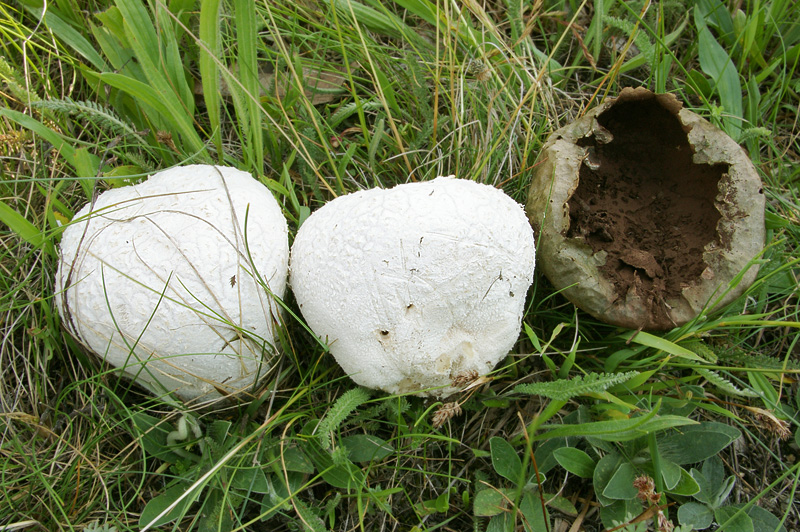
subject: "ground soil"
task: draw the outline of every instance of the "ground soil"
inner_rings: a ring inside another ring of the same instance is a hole
[[[727,165],[699,165],[692,162],[693,150],[681,123],[672,111],[661,106],[656,99],[618,102],[598,116],[598,122],[604,129],[578,143],[587,149],[587,156],[579,172],[579,187],[569,201],[570,217],[569,237],[582,236],[595,252],[607,251],[607,261],[600,271],[613,285],[618,297],[623,298],[632,288],[648,302],[652,322],[659,328],[670,328],[672,324],[666,313],[665,300],[680,296],[682,289],[698,279],[706,267],[703,258],[704,246],[719,238],[716,227],[720,214],[714,205],[720,179],[728,169]]]

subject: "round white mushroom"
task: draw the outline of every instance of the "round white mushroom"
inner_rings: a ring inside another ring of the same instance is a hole
[[[156,394],[173,392],[183,400],[207,401],[251,387],[270,367],[264,355],[273,352],[274,329],[278,311],[272,294],[283,297],[288,270],[288,235],[286,222],[278,204],[267,189],[247,173],[232,168],[192,164],[157,173],[141,184],[106,191],[92,204],[84,207],[62,234],[60,264],[56,277],[56,305],[66,326],[82,344]]]
[[[443,396],[453,392],[467,377],[486,374],[509,352],[518,337],[527,290],[532,282],[535,258],[533,232],[521,206],[495,187],[450,177],[440,177],[432,181],[399,185],[390,190],[374,189],[335,198],[308,218],[299,230],[291,251],[291,284],[303,317],[314,332],[327,342],[334,357],[356,383],[391,393],[417,392],[421,395]]]

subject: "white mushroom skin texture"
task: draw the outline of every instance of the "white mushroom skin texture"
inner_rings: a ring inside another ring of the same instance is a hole
[[[174,392],[181,400],[200,402],[220,398],[216,387],[232,394],[251,386],[269,367],[265,354],[272,351],[277,306],[261,282],[280,298],[284,294],[288,271],[288,237],[286,221],[278,204],[267,189],[247,173],[231,168],[192,164],[159,172],[141,184],[105,191],[93,204],[84,207],[62,234],[60,262],[56,277],[56,305],[66,326],[77,339],[96,354],[156,394]]]
[[[532,281],[535,257],[533,233],[522,207],[495,187],[450,177],[440,177],[432,181],[404,184],[388,190],[373,189],[335,198],[308,218],[299,230],[291,251],[291,284],[303,317],[318,336],[327,341],[334,358],[357,384],[391,393],[415,393],[442,397],[457,390],[452,381],[487,373],[507,354],[518,338],[527,291]]]

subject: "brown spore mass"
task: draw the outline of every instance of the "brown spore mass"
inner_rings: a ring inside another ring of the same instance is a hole
[[[613,285],[618,298],[624,299],[631,290],[648,302],[651,323],[670,328],[666,299],[680,297],[682,289],[696,281],[707,267],[703,258],[704,246],[718,239],[717,224],[721,216],[715,205],[720,179],[728,171],[729,165],[695,164],[692,159],[694,151],[676,114],[678,109],[666,109],[654,98],[642,100],[618,101],[596,118],[601,128],[578,142],[588,152],[579,170],[579,184],[569,201],[570,225],[567,237],[582,237],[595,252],[606,251],[608,260],[599,270]]]

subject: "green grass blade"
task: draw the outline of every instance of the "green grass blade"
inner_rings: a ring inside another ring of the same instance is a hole
[[[72,48],[95,68],[99,70],[108,70],[108,66],[92,44],[87,41],[84,37],[51,10],[47,10],[44,17],[44,21],[46,25],[59,39]],[[38,12],[38,16],[41,16],[41,10],[37,9],[32,11]]]
[[[438,9],[436,5],[427,0],[396,0],[394,2],[431,25],[436,26],[438,22],[437,17]]]
[[[110,73],[104,73],[99,76],[101,81],[130,95],[153,109],[179,133],[189,149],[196,153],[205,152],[205,146],[194,128],[191,117],[187,116],[185,110],[172,94],[164,94],[148,84],[120,74]]]
[[[219,38],[220,26],[220,0],[207,0],[202,2],[200,10],[199,29],[199,36],[201,43],[199,53],[199,67],[204,99],[208,115],[209,123],[212,130],[212,139],[217,149],[217,156],[218,160],[222,159],[221,115],[220,80],[218,63],[220,50]]]
[[[742,102],[742,91],[738,73],[733,62],[728,54],[712,35],[700,13],[699,8],[695,8],[695,20],[699,35],[698,50],[701,69],[715,81],[715,86],[720,98],[720,102],[724,109],[723,123],[728,134],[738,140],[741,135],[741,119],[743,115]]]
[[[192,90],[188,84],[182,57],[178,44],[178,40],[171,12],[159,3],[156,8],[156,17],[160,31],[159,40],[163,43],[164,49],[159,51],[159,60],[170,84],[185,108],[188,116],[194,116],[194,98]]]
[[[22,239],[37,248],[50,244],[46,248],[47,252],[55,257],[55,251],[51,241],[45,237],[43,233],[15,210],[2,201],[0,201],[0,221],[6,225]]]
[[[116,4],[124,19],[125,33],[149,85],[137,80],[111,73],[102,73],[101,78],[111,85],[124,91],[145,102],[160,113],[163,120],[173,125],[191,152],[199,153],[205,150],[204,146],[193,126],[193,102],[182,100],[189,88],[181,88],[187,83],[181,67],[179,75],[180,80],[169,78],[164,74],[168,71],[162,63],[160,44],[170,35],[157,33],[148,13],[142,4],[136,0],[117,0]],[[171,67],[172,72],[175,76],[175,67]],[[169,63],[175,63],[173,58]]]
[[[244,122],[246,129],[244,133],[246,161],[251,168],[259,173],[263,171],[263,133],[261,125],[261,115],[259,102],[260,80],[259,82],[256,48],[256,31],[254,14],[255,10],[254,0],[235,0],[235,19],[238,54],[238,77],[244,91],[245,118]]]
[[[693,352],[670,341],[660,337],[641,331],[637,332],[635,331],[621,335],[626,341],[653,348],[663,351],[671,355],[703,363],[707,362]]]

